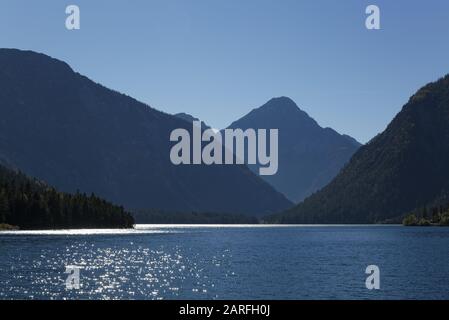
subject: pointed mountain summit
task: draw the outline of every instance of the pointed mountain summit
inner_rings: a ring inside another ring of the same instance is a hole
[[[436,205],[448,205],[449,199],[449,75],[420,89],[408,102],[396,116],[384,131],[360,149],[352,158],[349,163],[329,185],[300,204],[284,213],[271,217],[270,221],[289,223],[369,223],[380,222],[390,219],[400,221],[401,217],[415,209]]]
[[[262,106],[253,110],[249,113],[229,126],[232,129],[240,128],[244,130],[249,128],[258,129],[279,129],[279,170],[274,176],[261,176],[268,182],[294,202],[298,202],[324,186],[333,179],[361,144],[348,136],[342,135],[329,128],[323,128],[305,112],[298,107],[294,101],[287,97],[281,97],[272,99]],[[250,169],[257,173],[259,165],[249,165]]]
[[[93,193],[130,209],[158,209],[182,211],[200,211],[260,215],[289,207],[292,203],[244,166],[173,165],[170,160],[170,150],[173,145],[169,138],[172,130],[182,128],[191,131],[192,125],[179,118],[156,110],[128,96],[106,88],[75,72],[65,63],[42,54],[12,49],[0,49],[0,158],[31,176],[44,180],[62,191]]]

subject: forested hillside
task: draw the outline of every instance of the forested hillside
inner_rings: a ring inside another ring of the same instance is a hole
[[[332,182],[297,206],[281,214],[268,217],[269,222],[296,223],[375,223],[404,216],[417,208],[428,207],[437,202],[444,204],[444,195],[448,195],[449,185],[449,75],[418,90],[388,126],[386,130],[356,152],[348,164]]]
[[[131,228],[134,222],[132,216],[121,207],[114,205],[103,200],[94,195],[89,196],[78,193],[74,194],[62,193],[40,181],[29,178],[21,173],[10,170],[0,165],[0,224],[4,223],[17,226],[21,229],[52,229],[75,228]]]

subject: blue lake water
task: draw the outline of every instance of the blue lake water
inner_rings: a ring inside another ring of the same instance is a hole
[[[77,230],[46,232],[0,232],[0,299],[237,299],[449,299],[449,228],[419,228],[395,226],[170,226],[139,225],[136,230]],[[380,290],[368,290],[365,285],[367,265],[377,265],[380,269]],[[80,289],[67,289],[65,268],[70,265],[80,266]]]

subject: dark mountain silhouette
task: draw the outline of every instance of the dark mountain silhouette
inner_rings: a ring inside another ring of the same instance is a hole
[[[150,208],[170,210],[241,213],[256,215],[264,214],[289,207],[292,203],[244,166],[196,165],[174,166],[169,159],[170,149],[174,143],[169,141],[171,131],[176,128],[192,129],[190,124],[174,116],[160,112],[130,97],[106,88],[73,71],[67,64],[42,54],[11,49],[1,49],[0,55],[0,155],[4,162],[15,165],[29,175],[44,180],[63,191],[72,192],[78,189],[87,193],[93,192],[102,197],[131,209]]]
[[[77,193],[73,195],[60,192],[40,181],[28,177],[19,172],[11,170],[0,164],[0,226],[6,224],[16,226],[22,229],[50,229],[73,228],[132,228],[134,223],[133,217],[121,207],[109,203],[93,195],[88,196],[84,194]]]
[[[178,113],[173,116],[175,116],[186,121],[190,123],[192,123],[195,121],[199,121],[199,119],[189,114],[185,113]],[[211,128],[203,121],[201,121],[201,129],[204,130]]]
[[[209,213],[205,212],[170,212],[158,210],[140,210],[133,213],[136,223],[141,224],[258,224],[259,222],[257,218],[246,215],[238,214]]]
[[[267,220],[288,223],[369,223],[380,222],[402,216],[417,208],[434,205],[448,198],[449,180],[449,75],[437,81],[424,86],[410,99],[385,130],[360,149],[352,158],[349,163],[330,184],[320,191],[308,198],[304,202],[282,214],[272,216]]]
[[[279,170],[274,176],[261,176],[268,182],[290,199],[297,202],[323,187],[334,178],[360,145],[356,140],[348,136],[340,134],[329,128],[322,128],[290,99],[286,97],[272,99],[259,108],[255,109],[240,119],[231,124],[229,128],[240,128],[244,130],[249,128],[260,129],[279,129]],[[259,167],[255,165],[248,166],[256,173]]]

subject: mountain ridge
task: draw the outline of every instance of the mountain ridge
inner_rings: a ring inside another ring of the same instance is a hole
[[[253,109],[247,114],[238,120],[234,121],[228,128],[235,129],[239,128],[244,130],[249,128],[260,129],[279,129],[279,172],[272,176],[264,176],[263,178],[293,201],[298,202],[327,184],[334,177],[360,145],[356,140],[346,135],[342,135],[330,128],[321,127],[318,122],[297,106],[293,100],[284,96],[271,99],[263,105]],[[256,172],[260,166],[257,165],[248,165],[250,169]]]
[[[424,86],[415,93],[401,109],[384,131],[360,148],[334,180],[323,189],[309,197],[305,201],[283,213],[269,217],[267,221],[285,223],[375,223],[400,217],[419,207],[424,207],[441,199],[446,199],[449,192],[449,170],[447,166],[449,159],[449,74]]]
[[[10,162],[29,175],[43,180],[63,191],[74,192],[79,189],[87,193],[94,192],[102,197],[131,209],[153,209],[241,213],[260,215],[290,207],[292,203],[244,166],[174,166],[169,159],[171,144],[169,140],[171,130],[178,128],[193,129],[186,121],[157,110],[126,95],[107,88],[72,70],[68,64],[43,54],[13,49],[0,49],[0,84],[3,89],[0,93],[0,153]]]

